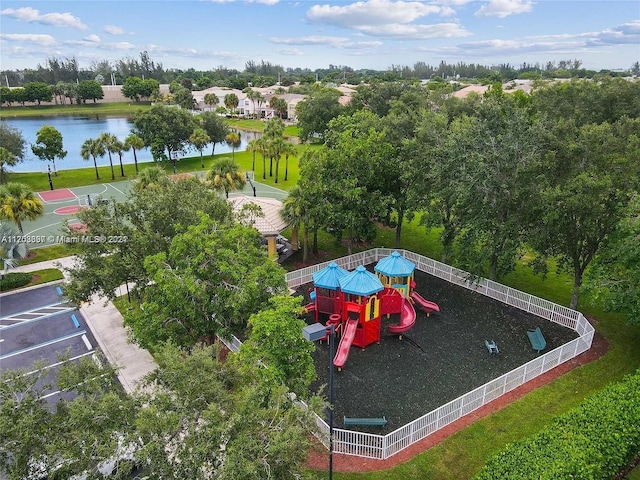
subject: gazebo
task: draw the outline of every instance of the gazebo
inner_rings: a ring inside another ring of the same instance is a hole
[[[240,195],[229,198],[235,213],[240,213],[245,205],[253,204],[259,206],[264,216],[254,215],[249,215],[248,222],[254,226],[266,239],[269,256],[274,258],[278,256],[277,243],[277,239],[279,235],[289,224],[281,218],[279,212],[282,207],[282,202],[273,198],[263,197],[254,197],[243,195]]]

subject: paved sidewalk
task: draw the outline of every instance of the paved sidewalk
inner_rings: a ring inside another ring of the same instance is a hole
[[[86,320],[89,327],[104,354],[111,364],[118,367],[118,377],[124,389],[129,393],[135,390],[142,377],[154,370],[157,366],[150,353],[134,344],[128,342],[127,331],[123,325],[123,317],[111,301],[105,303],[105,299],[94,296],[91,303],[82,304],[79,309]],[[12,272],[28,272],[48,268],[73,267],[75,257],[71,256],[24,266],[20,266],[10,270]]]

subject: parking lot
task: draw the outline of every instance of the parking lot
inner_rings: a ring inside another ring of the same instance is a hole
[[[49,285],[0,296],[0,370],[26,369],[31,375],[44,368],[48,370],[48,375],[40,381],[50,387],[46,388],[44,397],[51,406],[62,398],[71,399],[74,393],[60,391],[55,381],[58,369],[65,363],[77,361],[81,358],[94,355],[97,344],[81,313],[61,296],[61,291],[57,285]]]

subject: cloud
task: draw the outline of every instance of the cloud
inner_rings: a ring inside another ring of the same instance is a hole
[[[307,11],[307,18],[314,23],[319,23],[352,30],[368,36],[410,40],[416,40],[438,38],[463,37],[471,35],[461,24],[451,22],[447,23],[423,24],[416,22],[425,17],[431,15],[448,16],[454,13],[452,9],[445,5],[430,4],[416,1],[390,0],[365,0],[341,6],[329,5],[315,5]],[[457,0],[458,2],[467,0]]]
[[[593,34],[588,43],[591,45],[605,45],[628,44],[640,44],[640,20],[636,20],[625,24]]]
[[[17,9],[11,9],[11,8],[0,11],[0,15],[8,16],[17,20],[29,23],[37,23],[50,26],[59,27],[69,27],[83,30],[88,28],[81,20],[70,13],[56,13],[40,14],[39,10],[34,9],[30,7],[24,7]]]
[[[0,34],[0,38],[4,40],[17,42],[26,43],[36,44],[42,46],[51,46],[57,43],[54,37],[50,35],[42,34]]]
[[[515,14],[526,13],[531,11],[535,2],[528,0],[490,0],[488,4],[482,6],[475,14],[477,17],[494,16],[499,18],[503,18]]]
[[[377,47],[383,45],[383,42],[377,41],[359,41],[355,42],[346,37],[322,36],[307,36],[303,37],[273,37],[269,39],[272,43],[288,45],[312,45],[329,46],[334,48],[349,49],[356,49]]]
[[[100,43],[101,41],[100,37],[98,35],[92,34],[84,38],[85,41],[92,43]]]
[[[396,23],[406,24],[431,14],[452,15],[454,11],[447,7],[442,7],[415,1],[367,0],[353,3],[344,6],[328,5],[314,5],[307,12],[307,17],[311,22],[326,24],[346,28],[356,28],[364,26],[382,25]]]
[[[113,25],[106,25],[103,27],[103,31],[109,34],[114,35],[121,35],[126,33],[124,29],[121,27]]]
[[[392,24],[373,27],[369,26],[360,28],[361,31],[370,35],[375,35],[385,37],[411,39],[416,40],[423,39],[462,37],[472,35],[459,24],[453,23],[441,23],[443,24],[425,25],[412,25]]]
[[[300,56],[305,55],[303,51],[297,48],[283,48],[285,49],[280,49],[276,50],[277,53],[282,55],[289,56]]]

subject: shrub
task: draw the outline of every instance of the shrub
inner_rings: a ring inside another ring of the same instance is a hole
[[[621,382],[613,384],[588,399],[579,407],[555,419],[553,423],[536,435],[507,446],[504,450],[492,458],[473,480],[514,479],[522,480],[533,479],[577,479],[604,480],[613,478],[620,469],[630,463],[640,450],[640,369],[635,374],[627,377]]]
[[[32,274],[28,273],[9,273],[5,275],[0,280],[0,291],[4,291],[24,286],[31,282]]]

